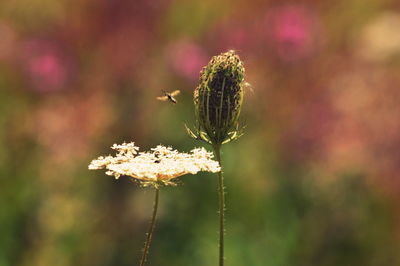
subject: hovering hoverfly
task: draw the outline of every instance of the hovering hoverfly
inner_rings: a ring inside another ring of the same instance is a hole
[[[167,100],[173,103],[174,104],[178,103],[177,102],[177,100],[173,97],[176,96],[180,93],[180,90],[176,90],[172,92],[168,92],[164,91],[163,90],[164,96],[156,97],[157,100],[163,101],[167,101]]]

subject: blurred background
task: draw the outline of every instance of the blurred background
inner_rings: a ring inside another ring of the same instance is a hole
[[[246,126],[244,137],[223,147],[227,192],[227,221],[226,252],[227,266],[253,265],[268,266],[400,265],[400,104],[400,3],[395,0],[282,1],[142,0],[133,1],[123,0],[20,0],[0,1],[0,266],[95,265],[138,265],[152,208],[153,190],[138,187],[127,178],[116,180],[100,171],[90,171],[86,168],[92,159],[113,152],[108,148],[114,143],[133,141],[145,151],[161,143],[186,152],[202,144],[186,136],[184,124],[194,125],[193,89],[197,86],[199,71],[213,56],[231,49],[236,50],[246,66],[246,79],[254,88],[246,92],[241,120]],[[217,175],[204,173],[196,176],[187,175],[180,179],[179,186],[161,189],[159,217],[147,265],[217,265],[218,220]],[[156,101],[154,97],[175,89],[181,90],[177,105]]]

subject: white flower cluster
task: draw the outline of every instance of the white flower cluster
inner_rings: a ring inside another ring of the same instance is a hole
[[[218,162],[213,160],[213,154],[207,151],[203,148],[198,148],[194,149],[189,153],[181,153],[171,148],[160,145],[148,152],[138,152],[139,148],[132,143],[124,143],[120,145],[115,144],[111,147],[118,152],[115,156],[102,156],[92,161],[89,166],[90,170],[107,168],[106,174],[113,176],[118,179],[122,175],[129,176],[144,182],[157,184],[159,182],[166,184],[170,184],[171,179],[187,174],[195,174],[200,171],[217,172],[221,170]]]

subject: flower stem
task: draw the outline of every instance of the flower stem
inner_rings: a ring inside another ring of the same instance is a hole
[[[224,217],[225,207],[225,191],[223,175],[222,170],[222,165],[220,152],[221,146],[219,145],[215,145],[214,147],[213,145],[215,155],[217,160],[218,161],[221,168],[221,172],[218,172],[219,182],[219,188],[218,186],[219,194],[219,266],[223,266],[224,264],[224,235],[225,231],[224,226],[225,221]]]
[[[140,266],[144,266],[146,261],[149,249],[151,242],[154,229],[158,206],[159,198],[159,189],[157,186],[155,189],[155,197],[154,201],[152,218],[150,223],[144,248],[140,264]]]

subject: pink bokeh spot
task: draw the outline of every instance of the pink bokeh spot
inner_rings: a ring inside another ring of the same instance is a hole
[[[32,58],[29,63],[29,71],[35,86],[42,91],[50,91],[57,90],[64,86],[66,79],[66,71],[60,59],[56,55],[52,54],[45,54]]]
[[[197,79],[199,75],[199,72],[203,66],[207,63],[207,56],[203,49],[198,45],[193,42],[184,40],[185,41],[180,41],[172,45],[172,47],[170,50],[171,53],[169,59],[171,65],[175,72],[184,77],[188,79],[193,80]]]
[[[280,7],[271,11],[267,17],[267,29],[273,45],[277,52],[279,57],[284,60],[295,60],[303,58],[311,53],[314,48],[314,43],[316,35],[315,26],[315,19],[311,12],[303,6],[291,5],[289,6]]]
[[[301,44],[307,39],[307,31],[308,25],[305,25],[301,18],[295,13],[288,13],[283,15],[283,16],[276,26],[275,31],[275,35],[278,41],[283,42],[287,42]]]
[[[61,47],[53,42],[45,40],[36,40],[27,41],[22,50],[22,54],[21,63],[23,64],[23,68],[30,82],[30,89],[39,92],[48,92],[59,91],[65,89],[71,76],[71,68],[70,61]]]

